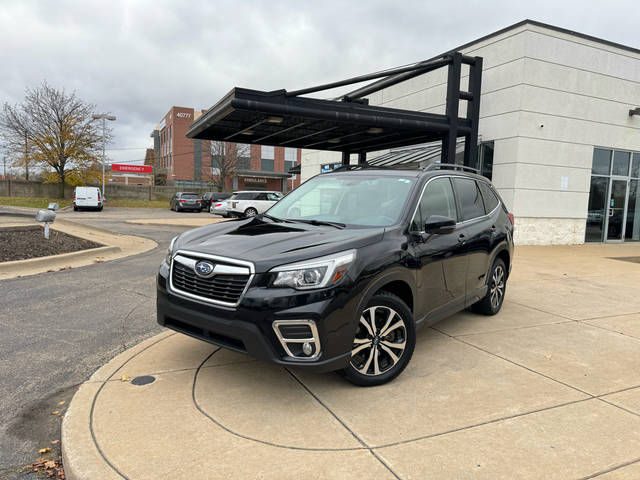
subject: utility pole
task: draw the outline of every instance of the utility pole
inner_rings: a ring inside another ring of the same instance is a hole
[[[116,117],[112,115],[104,114],[93,114],[92,118],[97,120],[100,119],[102,120],[102,127],[103,131],[102,140],[102,194],[104,200],[105,194],[105,169],[106,157],[105,153],[106,133],[106,120],[115,121]]]
[[[25,133],[24,142],[25,140],[24,146],[25,150],[24,151],[24,158],[25,172],[25,176],[26,182],[29,182],[29,169],[28,148],[28,140],[26,135]]]

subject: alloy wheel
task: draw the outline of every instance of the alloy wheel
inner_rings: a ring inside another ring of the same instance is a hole
[[[374,376],[379,375],[388,371],[396,365],[402,356],[406,347],[407,331],[404,319],[392,308],[385,306],[375,306],[365,309],[360,318],[359,325],[355,336],[351,354],[351,366],[363,375]]]
[[[504,270],[501,265],[497,265],[493,272],[490,293],[491,305],[494,310],[501,304],[504,294],[505,287],[504,276]]]

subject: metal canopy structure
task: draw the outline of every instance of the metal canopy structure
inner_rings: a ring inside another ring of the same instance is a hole
[[[442,161],[454,162],[458,136],[465,138],[464,165],[474,166],[477,158],[477,143],[482,64],[482,57],[467,57],[458,52],[453,52],[436,59],[315,87],[289,92],[282,90],[268,92],[239,88],[233,89],[190,126],[187,137],[191,138],[343,152],[343,163],[347,165],[351,153],[359,154],[359,163],[366,163],[366,153],[374,151],[435,141],[442,141]],[[368,105],[366,96],[409,79],[444,67],[448,67],[445,115]],[[301,96],[372,80],[377,81],[334,100],[310,98]],[[469,91],[460,89],[462,64],[469,65]],[[467,100],[466,116],[459,117],[459,100]]]

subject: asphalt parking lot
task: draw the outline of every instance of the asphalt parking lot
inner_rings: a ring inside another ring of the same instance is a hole
[[[184,228],[123,223],[140,212],[80,212],[83,223],[154,239],[160,246],[142,255],[77,269],[0,282],[8,306],[0,312],[0,406],[0,478],[11,477],[19,466],[30,462],[43,441],[55,436],[59,418],[50,414],[57,401],[74,398],[66,414],[63,446],[67,452],[69,478],[338,478],[637,479],[640,475],[640,245],[593,245],[569,247],[518,247],[502,313],[492,318],[463,312],[420,332],[413,360],[401,377],[385,386],[363,389],[348,384],[336,374],[319,375],[271,366],[155,326],[154,275],[170,238]],[[155,381],[139,387],[120,378],[152,375]],[[206,215],[143,211],[148,216]]]
[[[0,439],[0,478],[26,478],[28,474],[21,471],[21,467],[35,461],[40,448],[52,446],[50,442],[59,439],[60,415],[50,414],[57,409],[62,415],[76,388],[102,365],[114,356],[160,330],[155,321],[155,273],[171,238],[189,227],[126,224],[126,220],[141,218],[205,219],[213,216],[207,213],[179,213],[158,209],[106,209],[102,211],[60,212],[59,217],[116,232],[146,237],[158,242],[157,248],[141,255],[75,269],[0,281]],[[20,210],[0,206],[0,214]],[[62,407],[57,404],[66,401]]]

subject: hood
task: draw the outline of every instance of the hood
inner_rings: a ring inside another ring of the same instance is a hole
[[[277,223],[256,217],[251,219],[233,220],[197,228],[183,233],[176,242],[175,250],[181,249],[253,262],[257,273],[263,273],[276,266],[309,259],[371,244],[381,240],[385,231],[383,227],[340,229],[330,226],[317,226],[300,223]]]

